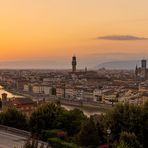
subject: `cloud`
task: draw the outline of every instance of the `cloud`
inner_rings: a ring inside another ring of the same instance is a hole
[[[124,40],[122,41],[129,40],[148,40],[148,38],[135,36],[129,35],[111,35],[109,36],[102,36],[95,38],[98,40]]]
[[[139,56],[141,57],[145,56],[143,55],[148,56],[148,53],[139,52],[141,53],[137,52],[139,53],[135,53],[121,52],[111,52],[97,53],[96,52],[91,54],[94,55],[99,56],[97,55],[102,56],[114,56],[118,55],[119,57],[119,55],[124,56],[131,56],[129,55],[134,56]]]

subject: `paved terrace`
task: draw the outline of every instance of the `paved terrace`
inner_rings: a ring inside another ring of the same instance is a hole
[[[13,128],[5,126],[0,125],[0,148],[23,148],[24,145],[26,141],[30,135],[30,133],[22,130],[20,130]],[[44,148],[47,148],[48,143],[42,142],[44,141],[39,141],[39,143],[38,148],[40,148],[41,145],[44,144]]]

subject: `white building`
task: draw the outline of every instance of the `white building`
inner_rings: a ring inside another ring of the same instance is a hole
[[[96,89],[93,91],[94,101],[102,101],[102,90],[100,89]]]
[[[43,93],[46,95],[51,95],[51,91],[52,91],[50,86],[46,85],[44,85],[43,88]]]
[[[25,92],[29,92],[30,90],[29,84],[24,84],[24,88],[23,91]]]
[[[56,90],[56,96],[59,98],[64,98],[64,88],[60,87],[57,87]]]
[[[32,87],[32,92],[36,94],[43,94],[44,92],[44,88],[43,90],[44,87],[43,86],[38,84],[34,84]]]
[[[90,101],[94,101],[94,99],[93,90],[86,89],[85,91],[84,89],[83,98],[85,100]]]
[[[65,91],[65,97],[68,99],[75,99],[76,97],[76,93],[74,89],[72,88],[66,88]]]

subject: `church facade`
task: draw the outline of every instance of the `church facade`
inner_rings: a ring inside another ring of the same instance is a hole
[[[142,61],[141,59],[141,67],[136,66],[135,72],[136,78],[136,79],[141,80],[148,80],[148,73],[147,64],[147,60],[143,59]]]

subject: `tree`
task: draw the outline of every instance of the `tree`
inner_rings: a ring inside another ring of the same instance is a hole
[[[0,109],[2,109],[2,102],[0,98]]]
[[[28,129],[28,123],[26,115],[24,114],[20,111],[19,111],[15,108],[7,108],[3,113],[2,112],[0,116],[1,120],[1,124],[12,127],[25,130]]]
[[[103,114],[101,115],[95,115],[93,116],[94,120],[95,122],[96,120],[97,129],[99,137],[100,144],[104,144],[105,143],[107,139],[106,138],[106,131],[105,127],[104,122],[105,119]]]
[[[124,145],[130,148],[142,148],[142,146],[137,139],[136,135],[134,133],[122,132],[120,137],[119,144],[120,148],[122,144],[123,145]]]
[[[80,133],[78,135],[78,142],[81,146],[95,148],[99,146],[100,142],[100,136],[99,138],[97,127],[93,119],[94,118],[91,118],[88,120],[84,123],[83,123]]]
[[[135,133],[137,136],[139,141],[143,138],[142,127],[143,125],[142,110],[140,106],[127,104],[118,104],[113,110],[108,113],[107,112],[106,119],[106,127],[111,129],[112,133],[111,132],[112,141],[119,140],[121,132],[123,131],[132,132],[130,133]]]
[[[59,115],[59,123],[58,128],[62,129],[66,131],[67,131],[68,135],[71,136],[72,136],[76,134],[80,131],[81,127],[81,125],[87,118],[84,114],[83,112],[78,109],[76,109],[72,110],[63,112],[63,115],[62,113],[60,117]]]
[[[128,145],[122,142],[123,143],[121,143],[116,147],[119,148],[130,148]]]
[[[30,123],[29,121],[30,125],[31,131],[36,133],[40,133],[42,130],[55,129],[57,128],[58,120],[59,116],[61,116],[65,110],[61,107],[60,106],[53,103],[46,103],[42,105],[33,112],[30,117]]]
[[[143,113],[143,122],[142,120],[143,124],[143,136],[141,141],[142,141],[144,147],[147,147],[148,145],[148,139],[147,141],[148,133],[148,102],[146,102],[143,107],[142,109]]]
[[[73,143],[70,143],[62,140],[58,138],[49,138],[48,141],[51,145],[51,147],[56,148],[81,148],[81,147]]]

